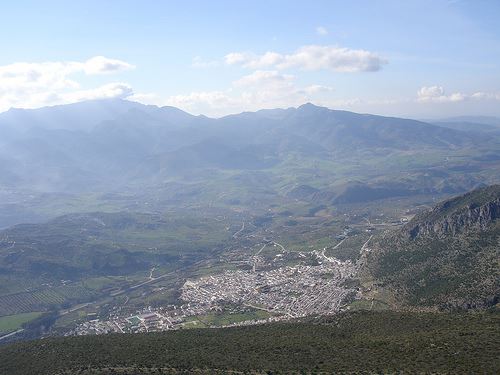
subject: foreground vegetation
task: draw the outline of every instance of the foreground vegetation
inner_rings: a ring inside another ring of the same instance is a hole
[[[500,315],[498,311],[450,314],[446,313],[370,312],[364,311],[347,313],[308,322],[282,323],[226,329],[197,329],[149,334],[70,337],[18,343],[0,348],[0,373],[12,375],[23,374],[159,374],[192,373],[198,370],[202,373],[269,373],[280,374],[303,373],[439,373],[500,373],[500,362],[498,351],[500,344]]]

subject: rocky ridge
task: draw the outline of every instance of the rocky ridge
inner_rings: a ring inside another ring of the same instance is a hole
[[[413,239],[421,236],[436,235],[440,237],[451,235],[451,237],[470,230],[486,230],[491,223],[500,218],[500,185],[494,185],[486,188],[479,189],[461,196],[442,202],[429,211],[419,214],[402,229],[403,233]],[[474,197],[479,198],[479,200],[473,200]]]

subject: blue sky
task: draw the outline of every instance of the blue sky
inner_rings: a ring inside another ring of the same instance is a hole
[[[157,105],[173,105],[194,113],[202,113],[213,116],[263,108],[295,106],[308,101],[333,108],[390,115],[424,118],[464,115],[500,115],[500,1],[290,1],[78,1],[26,1],[4,2],[0,5],[0,110],[16,107],[36,107],[98,98],[121,97]]]

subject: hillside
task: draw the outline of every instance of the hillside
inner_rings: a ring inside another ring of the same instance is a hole
[[[51,311],[85,302],[95,301],[101,297],[108,296],[110,292],[120,293],[131,285],[150,280],[154,272],[164,275],[174,271],[180,272],[184,268],[208,258],[214,257],[231,238],[222,221],[200,217],[194,214],[174,215],[146,214],[120,212],[116,213],[88,213],[66,215],[42,224],[20,224],[0,232],[0,317],[22,313]]]
[[[445,373],[462,374],[499,372],[498,343],[500,320],[499,313],[453,314],[433,313],[357,312],[308,322],[280,323],[225,329],[189,330],[148,334],[91,336],[48,339],[0,346],[0,373],[12,375],[65,374],[100,375],[124,374],[303,374],[430,373]]]
[[[3,175],[12,177],[3,181],[7,185],[15,180],[18,185],[29,177],[32,186],[43,191],[81,191],[86,183],[91,183],[96,187],[120,187],[124,184],[133,185],[139,177],[150,180],[181,175],[186,172],[205,168],[263,170],[285,163],[289,157],[299,155],[303,159],[312,154],[321,159],[338,158],[345,152],[360,154],[367,151],[406,152],[419,149],[448,150],[489,143],[491,139],[412,120],[358,114],[319,107],[309,104],[285,110],[263,111],[229,116],[219,119],[211,119],[201,116],[196,117],[171,107],[157,107],[119,100],[104,100],[30,110],[13,110],[0,114],[0,166]]]
[[[157,201],[159,210],[174,206],[196,205],[207,201],[221,207],[230,205],[245,209],[257,205],[268,206],[287,198],[315,205],[338,205],[375,201],[388,198],[461,193],[483,184],[499,183],[500,160],[498,153],[500,137],[479,132],[466,132],[442,127],[419,121],[334,110],[309,104],[294,108],[248,112],[216,119],[191,115],[176,108],[149,106],[122,100],[98,100],[81,103],[30,110],[11,110],[0,114],[0,229],[18,223],[45,221],[61,214],[92,210],[99,211],[102,205],[111,206],[109,200],[99,200],[100,195],[119,192],[126,193],[135,204],[134,211],[149,211],[146,202]],[[295,196],[292,190],[304,184],[317,192]],[[122,203],[113,211],[121,211],[127,208]]]
[[[47,280],[69,279],[78,280],[85,276],[118,275],[148,270],[154,264],[161,265],[178,264],[189,259],[208,255],[211,250],[219,246],[229,237],[219,222],[201,219],[192,216],[183,218],[149,214],[111,213],[91,213],[66,215],[44,224],[21,224],[0,232],[0,275],[16,274],[18,272],[28,272],[31,278],[43,278]]]
[[[394,298],[405,305],[435,307],[444,309],[457,308],[463,309],[489,307],[498,303],[500,295],[500,249],[499,245],[500,233],[500,185],[495,185],[475,190],[462,196],[447,200],[416,216],[402,228],[395,232],[386,234],[375,240],[370,246],[370,250],[366,255],[365,271],[376,280],[377,287],[390,291]]]

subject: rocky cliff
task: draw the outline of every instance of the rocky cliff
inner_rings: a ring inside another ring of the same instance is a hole
[[[467,197],[467,195],[438,204],[430,211],[417,216],[403,228],[403,232],[411,238],[415,238],[418,236],[425,236],[435,234],[439,237],[450,235],[453,236],[471,230],[485,230],[491,223],[500,218],[500,196],[496,198],[485,202],[481,204],[475,203],[469,203],[461,207],[453,207],[458,201]],[[492,194],[496,189],[500,195],[500,186],[488,187]],[[476,195],[483,191],[475,191]]]
[[[417,307],[434,307],[442,309],[462,309],[487,308],[498,304],[500,297],[500,185],[494,185],[472,191],[464,195],[439,203],[432,209],[418,215],[402,228],[374,239],[371,252],[367,253],[363,271],[378,287],[387,292],[401,305]]]

